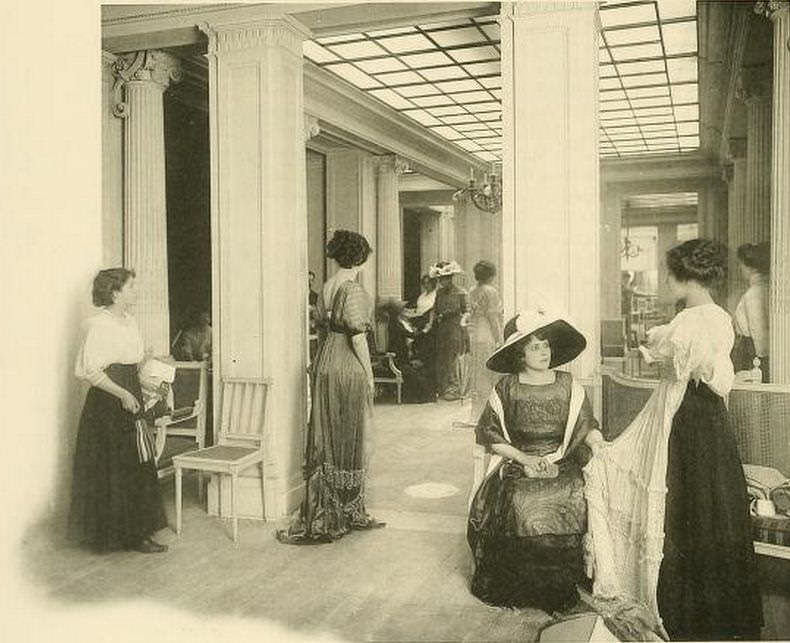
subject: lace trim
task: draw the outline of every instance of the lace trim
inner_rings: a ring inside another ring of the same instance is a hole
[[[329,463],[323,463],[320,469],[314,475],[318,474],[329,488],[336,490],[347,490],[363,486],[366,476],[366,469],[350,470],[342,470]]]

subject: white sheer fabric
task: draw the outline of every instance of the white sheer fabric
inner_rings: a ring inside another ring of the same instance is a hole
[[[85,337],[75,362],[75,374],[78,378],[86,380],[95,385],[105,377],[103,370],[112,363],[138,364],[144,356],[144,343],[136,319],[126,313],[122,318],[104,310],[84,321]]]
[[[684,309],[668,324],[654,328],[649,334],[647,347],[643,350],[646,360],[663,362],[662,379],[643,409],[621,435],[598,451],[584,469],[586,498],[588,503],[588,570],[593,572],[595,595],[602,597],[621,597],[635,599],[644,603],[658,616],[656,592],[663,547],[668,441],[674,415],[681,404],[689,379],[702,381],[723,398],[728,394],[735,376],[729,354],[735,339],[729,314],[714,303]]]

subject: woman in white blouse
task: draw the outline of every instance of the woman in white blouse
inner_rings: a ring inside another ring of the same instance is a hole
[[[76,360],[75,375],[91,383],[80,420],[74,463],[69,535],[77,543],[94,551],[134,550],[146,553],[164,552],[168,548],[152,540],[152,534],[166,525],[155,466],[152,462],[139,463],[135,419],[141,408],[141,391],[137,368],[144,355],[143,341],[136,321],[129,311],[136,302],[135,275],[131,270],[115,268],[100,271],[93,281],[93,303],[103,310],[86,321],[84,340]]]
[[[755,244],[747,243],[738,247],[737,252],[741,273],[750,286],[740,299],[734,314],[735,332],[735,343],[732,353],[732,358],[736,373],[740,378],[742,371],[750,371],[754,365],[754,358],[759,357],[764,382],[770,381],[768,368],[769,342],[768,309],[769,289],[770,247],[768,243]]]
[[[733,384],[734,372],[729,356],[734,341],[730,315],[715,303],[711,294],[726,277],[726,248],[714,241],[695,238],[667,251],[668,283],[676,299],[685,299],[686,307],[668,324],[651,328],[646,346],[639,347],[647,361],[662,364],[660,383],[633,422],[615,439],[598,450],[584,469],[595,594],[602,596],[630,598],[645,602],[660,618],[671,640],[759,640],[762,609],[744,473],[724,402]]]

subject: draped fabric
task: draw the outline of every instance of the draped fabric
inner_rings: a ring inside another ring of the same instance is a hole
[[[662,362],[662,380],[638,415],[618,437],[596,453],[584,470],[595,594],[602,597],[628,597],[642,602],[663,618],[671,637],[695,634],[684,626],[689,616],[678,617],[679,604],[674,600],[659,604],[657,590],[660,580],[674,576],[682,586],[683,603],[693,605],[701,620],[705,609],[719,609],[730,600],[712,584],[703,588],[690,580],[703,568],[722,567],[728,555],[739,559],[741,591],[754,590],[753,552],[748,528],[744,528],[746,513],[744,479],[722,401],[731,388],[734,375],[729,353],[734,341],[730,315],[713,303],[683,309],[669,324],[652,329],[644,353],[646,360]],[[740,630],[742,624],[724,623],[717,633]],[[730,522],[742,525],[721,537],[722,527]],[[743,621],[753,623],[759,610],[753,609]],[[723,541],[716,547],[705,545],[718,537]],[[696,541],[689,549],[677,543],[690,543],[689,538]],[[694,559],[683,559],[693,548]],[[696,523],[703,533],[688,526]]]
[[[353,529],[365,529],[379,525],[365,511],[365,483],[368,458],[368,432],[370,428],[372,398],[365,369],[352,349],[352,338],[370,330],[368,294],[355,281],[347,281],[338,286],[334,296],[329,318],[329,332],[316,360],[312,384],[312,408],[305,449],[305,497],[298,517],[288,531],[278,532],[278,538],[283,542],[294,544],[310,544],[337,540]]]
[[[589,403],[581,388],[577,389],[577,402],[572,403],[574,383],[569,373],[557,372],[555,383],[539,386],[521,383],[517,375],[506,375],[497,384],[478,422],[475,436],[479,445],[508,443],[528,454],[548,457],[556,461],[560,474],[554,478],[527,478],[521,465],[511,461],[501,461],[493,466],[472,499],[467,528],[467,539],[475,560],[475,569],[471,583],[471,593],[487,603],[505,606],[536,606],[551,612],[575,601],[577,584],[584,576],[582,543],[587,521],[581,468],[590,455],[583,438],[597,426]]]

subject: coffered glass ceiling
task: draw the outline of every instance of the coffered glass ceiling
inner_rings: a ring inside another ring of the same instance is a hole
[[[501,162],[501,82],[499,26],[494,15],[321,38],[304,43],[305,56],[322,68],[337,75],[430,130],[487,162]],[[600,155],[609,157],[690,151],[699,147],[699,117],[697,87],[696,1],[692,0],[610,0],[601,6],[600,71]]]

